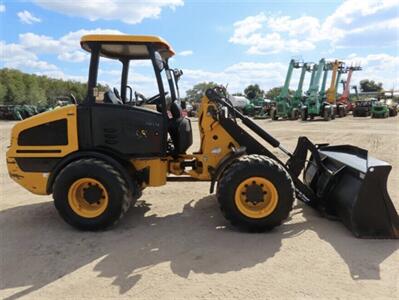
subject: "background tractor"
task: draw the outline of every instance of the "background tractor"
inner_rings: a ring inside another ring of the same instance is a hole
[[[335,117],[334,112],[333,106],[326,101],[325,90],[326,81],[329,68],[326,63],[324,58],[319,61],[319,63],[312,66],[312,73],[309,88],[306,94],[304,103],[301,108],[301,119],[304,121],[308,120],[308,118],[312,119],[317,116],[322,117],[326,121],[328,121]],[[322,74],[323,74],[323,79],[321,89],[319,85]]]
[[[66,222],[81,230],[97,230],[109,228],[120,219],[141,195],[143,189],[165,185],[169,181],[187,182],[194,181],[210,181],[210,192],[216,191],[216,197],[223,214],[233,225],[249,231],[264,231],[278,226],[289,217],[295,197],[317,209],[324,214],[340,219],[357,237],[399,238],[399,218],[386,189],[386,183],[391,166],[385,162],[369,157],[366,150],[350,145],[331,146],[311,143],[306,137],[299,137],[296,149],[291,153],[276,139],[233,106],[224,87],[218,86],[208,89],[202,98],[198,113],[198,129],[200,133],[200,148],[193,152],[188,152],[193,140],[190,120],[182,115],[178,90],[178,83],[182,72],[168,66],[174,51],[164,39],[152,36],[116,35],[86,35],[81,38],[81,47],[91,54],[86,98],[79,101],[72,97],[74,103],[49,112],[42,113],[17,123],[12,129],[10,146],[7,152],[7,165],[10,177],[32,193],[43,195],[53,194],[55,207]],[[149,60],[152,65],[158,90],[154,96],[147,97],[137,91],[133,94],[129,81],[130,61]],[[100,61],[112,60],[121,64],[120,87],[100,93],[97,87]],[[289,158],[285,162],[274,154],[273,148]],[[133,99],[132,94],[140,95]]]
[[[363,69],[359,66],[349,66],[351,67],[347,67],[340,69],[338,75],[337,82],[338,84],[340,74],[346,73],[348,74],[346,80],[342,80],[343,86],[343,91],[341,96],[337,98],[337,107],[343,106],[346,107],[346,112],[353,111],[354,106],[352,101],[351,103],[350,98],[350,91],[352,75],[353,72],[356,71],[362,70]],[[357,92],[357,88],[355,85],[356,89],[356,95],[358,95]],[[340,111],[338,109],[338,115]]]
[[[306,65],[296,60],[292,59],[289,64],[289,65],[284,85],[281,90],[279,95],[275,98],[275,107],[271,111],[271,120],[277,120],[280,118],[293,120],[297,120],[299,118],[300,112],[299,110],[301,105],[302,92],[302,88],[306,71]],[[289,95],[289,86],[292,78],[292,74],[294,69],[302,69],[299,82],[297,90],[294,96]]]
[[[388,106],[385,102],[380,100],[381,101],[376,101],[372,104],[371,109],[371,117],[374,118],[388,118],[389,116],[389,110]]]
[[[373,103],[377,101],[376,99],[368,99],[364,100],[359,100],[355,101],[355,105],[353,111],[353,117],[366,117],[371,116],[371,111]]]
[[[337,91],[340,77],[343,72],[344,69],[345,71],[344,63],[340,61],[336,60],[332,63],[329,63],[328,66],[332,71],[331,81],[330,86],[326,93],[327,101],[332,107],[333,105],[334,113],[340,117],[344,117],[347,115],[348,107],[347,109],[347,104],[341,101],[339,103],[337,100]]]

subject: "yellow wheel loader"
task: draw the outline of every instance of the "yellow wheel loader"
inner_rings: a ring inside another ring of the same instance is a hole
[[[7,152],[7,163],[10,176],[18,183],[33,193],[43,195],[53,194],[55,206],[62,218],[74,227],[84,230],[101,230],[115,224],[140,196],[144,188],[163,185],[170,181],[211,181],[211,193],[215,189],[222,213],[234,225],[249,231],[264,231],[279,225],[288,217],[295,197],[317,209],[324,214],[341,220],[358,237],[381,238],[395,238],[399,237],[398,216],[386,190],[386,182],[391,166],[385,162],[369,157],[366,150],[347,145],[337,146],[315,145],[305,137],[300,137],[295,151],[291,154],[275,138],[233,107],[223,87],[210,88],[202,98],[198,114],[201,147],[194,153],[186,153],[192,143],[192,127],[189,119],[183,116],[179,103],[178,82],[182,72],[169,67],[169,59],[175,54],[169,44],[159,37],[122,35],[86,35],[81,38],[81,47],[91,54],[88,78],[88,92],[84,100],[58,109],[40,114],[17,123],[12,130],[11,144]],[[147,98],[128,85],[130,63],[137,60],[149,60],[153,68],[158,88],[157,95]],[[97,86],[100,60],[113,60],[121,63],[120,92],[116,89],[103,92]],[[279,160],[269,148],[279,148],[289,158],[286,162]],[[166,97],[168,88],[170,97]]]

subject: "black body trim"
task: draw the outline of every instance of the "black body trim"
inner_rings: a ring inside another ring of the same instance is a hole
[[[18,150],[15,152],[20,153],[61,153],[61,150],[55,149],[51,149],[49,150]]]
[[[35,126],[24,130],[19,133],[18,138],[18,146],[51,146],[66,145],[68,144],[68,140],[67,119],[60,119]]]
[[[15,159],[18,166],[22,171],[27,172],[32,172],[47,173],[52,171],[55,166],[61,159],[62,158],[45,158],[39,157],[41,158],[33,157],[16,157]]]

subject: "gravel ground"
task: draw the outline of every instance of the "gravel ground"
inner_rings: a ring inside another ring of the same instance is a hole
[[[250,298],[331,298],[354,299],[399,298],[399,242],[391,240],[362,240],[354,238],[343,225],[319,217],[317,213],[299,202],[295,203],[289,221],[269,233],[251,234],[237,231],[226,222],[219,211],[214,195],[208,195],[209,183],[170,183],[164,187],[147,189],[135,207],[131,209],[118,226],[109,231],[93,233],[77,231],[65,224],[57,214],[50,196],[35,196],[21,188],[8,177],[5,164],[5,154],[12,122],[0,122],[1,144],[0,235],[0,298],[5,299],[91,299],[114,298],[157,299],[182,298]],[[258,124],[271,132],[291,151],[294,147],[298,136],[305,135],[315,142],[348,143],[369,149],[370,154],[392,164],[393,168],[389,178],[388,189],[395,206],[399,209],[399,117],[379,120],[348,117],[330,122],[311,122],[258,120]],[[194,150],[198,147],[197,123],[193,120],[195,145]]]

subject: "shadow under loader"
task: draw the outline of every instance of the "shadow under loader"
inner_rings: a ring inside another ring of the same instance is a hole
[[[110,284],[118,288],[119,294],[124,295],[140,281],[145,271],[160,263],[170,262],[170,271],[182,278],[187,278],[191,272],[198,274],[219,274],[246,269],[267,261],[279,252],[284,239],[293,238],[308,231],[314,232],[322,239],[332,246],[347,266],[353,280],[380,280],[380,264],[397,250],[397,242],[389,240],[371,240],[353,239],[340,223],[320,220],[316,211],[301,203],[295,205],[293,214],[302,214],[307,221],[296,223],[286,223],[265,234],[250,234],[239,231],[227,223],[217,209],[217,202],[214,196],[207,196],[193,203],[189,201],[180,212],[164,216],[149,213],[151,204],[141,200],[129,211],[128,215],[116,229],[112,231],[94,233],[77,231],[64,224],[54,213],[54,208],[51,202],[25,205],[0,211],[0,225],[2,229],[0,271],[1,275],[0,290],[16,289],[4,299],[17,299],[30,294],[94,262],[93,272],[89,272],[87,276],[113,279]]]

